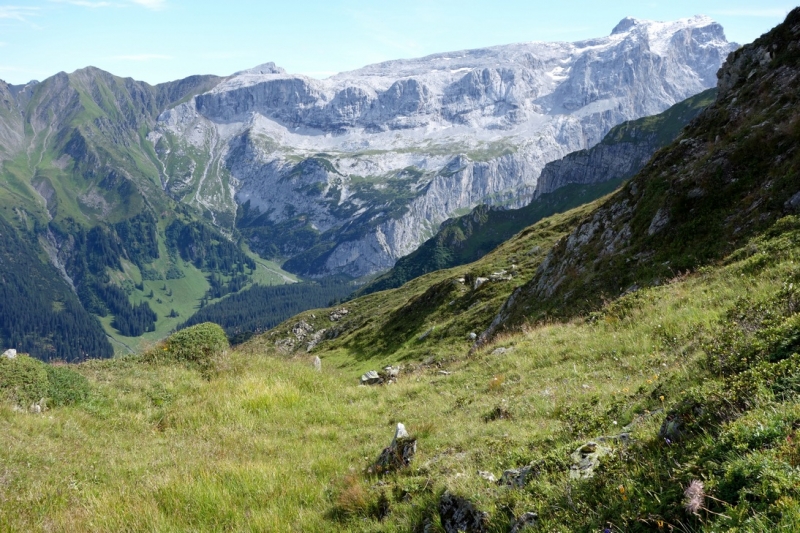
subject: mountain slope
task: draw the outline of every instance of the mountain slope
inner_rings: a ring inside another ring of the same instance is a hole
[[[715,89],[710,89],[677,104],[661,114],[623,123],[613,128],[600,143],[589,149],[574,152],[545,166],[539,179],[536,197],[525,207],[519,209],[494,210],[482,205],[467,215],[446,221],[437,233],[412,253],[399,259],[392,269],[355,293],[361,295],[400,286],[409,280],[425,273],[475,261],[522,229],[554,213],[561,212],[593,200],[607,194],[641,169],[658,149],[670,143],[685,125],[714,100]]]
[[[610,36],[574,43],[526,43],[450,53],[373,65],[322,80],[290,75],[271,63],[235,74],[212,90],[162,114],[152,140],[171,177],[167,185],[173,194],[205,209],[224,228],[233,224],[232,193],[241,209],[236,223],[254,249],[266,257],[289,259],[285,267],[301,275],[320,276],[337,272],[357,277],[385,270],[432,235],[445,219],[483,203],[521,208],[538,192],[538,177],[545,164],[576,150],[593,147],[615,124],[656,113],[715,84],[714,74],[726,55],[738,45],[726,42],[722,28],[705,16],[666,23],[625,19]]]
[[[570,234],[554,247],[532,280],[511,297],[498,316],[492,329],[519,324],[528,317],[567,316],[596,308],[604,298],[612,298],[629,288],[657,284],[727,255],[752,236],[767,229],[779,217],[798,210],[800,159],[796,148],[800,139],[795,125],[798,119],[796,86],[800,68],[800,55],[796,46],[798,35],[791,25],[799,15],[794,11],[784,24],[731,55],[720,73],[717,100],[684,130],[679,140],[658,154],[647,167]]]
[[[3,95],[0,134],[3,143],[0,152],[0,216],[6,220],[8,245],[17,241],[28,245],[14,248],[27,257],[18,259],[19,264],[52,263],[34,268],[47,281],[27,286],[26,319],[14,318],[14,335],[2,334],[2,344],[23,349],[44,360],[56,357],[68,360],[110,356],[111,348],[107,340],[95,341],[93,350],[83,348],[80,338],[95,339],[104,331],[86,312],[97,316],[117,349],[128,350],[147,337],[155,341],[179,323],[178,315],[188,316],[207,291],[210,299],[258,279],[280,281],[280,277],[256,266],[253,260],[191,210],[177,204],[162,188],[163,170],[147,137],[161,111],[220,83],[220,78],[202,75],[156,86],[121,78],[91,67],[70,74],[60,73],[40,83],[17,87],[0,84]],[[64,295],[65,290],[75,290],[83,308],[77,321],[90,329],[66,335],[58,322],[36,323],[32,302],[42,306],[38,313],[49,314],[50,301],[73,302],[74,297]],[[213,289],[206,278],[213,271],[225,278],[219,283],[230,288]],[[0,318],[7,332],[12,315]],[[24,305],[12,298],[8,305]],[[56,356],[48,347],[57,344]]]

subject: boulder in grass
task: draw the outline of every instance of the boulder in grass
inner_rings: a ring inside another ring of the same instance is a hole
[[[383,380],[377,371],[372,370],[363,374],[360,379],[360,385],[377,385],[383,383]]]
[[[442,526],[446,533],[485,533],[488,529],[488,513],[478,510],[472,502],[465,498],[458,496],[446,491],[442,496],[439,502],[438,509]]]
[[[368,470],[375,473],[384,473],[399,470],[408,466],[411,462],[416,453],[417,445],[417,440],[409,435],[405,427],[402,423],[398,423],[396,429],[395,435],[390,446],[386,448],[382,451],[375,464]]]
[[[9,349],[4,352],[3,353],[0,357],[5,357],[9,359],[14,359],[17,357],[17,353],[16,349]]]

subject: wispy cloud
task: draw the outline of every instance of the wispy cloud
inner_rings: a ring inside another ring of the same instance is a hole
[[[784,18],[792,8],[754,8],[756,9],[744,8],[740,9],[728,9],[711,11],[711,14],[729,16],[752,17],[771,18]]]
[[[111,2],[103,1],[81,0],[50,0],[50,2],[55,3],[67,4],[84,7],[92,8],[96,8],[109,7],[115,4]]]
[[[129,0],[133,3],[152,10],[160,10],[166,8],[166,0]]]
[[[171,56],[160,54],[146,54],[138,54],[122,55],[112,56],[111,59],[125,61],[134,61],[141,62],[157,60],[170,60],[174,58]]]
[[[35,16],[40,9],[35,7],[11,6],[0,6],[0,19],[7,19],[27,22],[30,17]]]
[[[131,4],[155,11],[161,10],[165,8],[167,4],[166,0],[135,0],[117,1],[95,0],[48,0],[52,3],[66,4],[83,7],[92,8],[119,7],[124,7],[131,6]]]

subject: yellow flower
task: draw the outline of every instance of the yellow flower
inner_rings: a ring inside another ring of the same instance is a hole
[[[620,485],[618,488],[619,492],[622,494],[626,493],[625,492],[625,489],[623,485]]]
[[[659,397],[661,402],[664,402],[665,397],[662,395]]]

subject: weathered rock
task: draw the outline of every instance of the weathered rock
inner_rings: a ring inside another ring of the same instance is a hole
[[[5,357],[9,359],[13,359],[17,357],[17,353],[16,349],[9,349],[4,352],[3,353],[0,357]]]
[[[301,320],[292,327],[292,332],[298,340],[302,340],[306,338],[310,334],[314,332],[314,328],[304,320]]]
[[[530,477],[536,474],[532,465],[530,465],[517,469],[510,469],[504,471],[499,482],[500,485],[516,488],[522,488],[527,484],[529,477]]]
[[[425,339],[433,332],[435,328],[433,327],[426,331],[418,337],[418,340],[421,341]]]
[[[535,526],[538,520],[538,514],[534,512],[527,512],[520,516],[510,529],[510,533],[519,533],[525,530],[526,528]]]
[[[349,314],[349,310],[343,307],[333,311],[329,314],[329,318],[332,322],[336,322],[340,320]]]
[[[326,338],[327,331],[326,329],[322,329],[313,333],[310,340],[307,344],[307,353],[310,353],[320,342]]]
[[[488,519],[488,513],[477,510],[473,503],[465,498],[454,495],[447,490],[441,497],[438,507],[441,523],[446,533],[483,533],[487,531]]]
[[[493,473],[485,471],[477,471],[478,476],[490,482],[491,483],[495,483],[498,481],[497,480]]]
[[[489,278],[492,281],[506,281],[514,279],[506,270],[503,270],[492,273]]]
[[[684,420],[681,415],[674,413],[670,413],[665,418],[659,430],[659,438],[663,439],[668,445],[681,440],[684,434]]]
[[[383,380],[377,371],[371,370],[362,375],[360,381],[361,385],[375,385],[383,383]]]
[[[612,451],[611,448],[594,441],[590,441],[577,449],[571,456],[573,463],[570,468],[570,479],[587,479],[593,477],[595,469],[599,466],[601,458],[607,455]]]
[[[313,362],[313,366],[316,371],[321,372],[322,368],[322,364],[321,359],[317,356],[315,356]]]
[[[392,383],[396,382],[401,370],[400,367],[387,366],[383,370],[382,377],[385,383]]]
[[[409,435],[405,427],[402,423],[398,423],[396,428],[395,435],[389,447],[384,448],[374,465],[369,470],[375,473],[384,473],[398,470],[407,467],[415,456],[417,447],[417,440]]]
[[[507,348],[503,347],[499,347],[494,350],[493,350],[491,354],[494,355],[502,355],[508,352],[510,350]]]
[[[42,398],[37,402],[32,404],[29,408],[29,412],[35,414],[39,414],[46,410],[47,410],[46,399]]]
[[[487,282],[490,281],[489,278],[481,277],[477,277],[474,282],[473,289],[476,290],[481,286]]]
[[[787,211],[796,213],[800,212],[800,191],[796,192],[790,199],[786,201],[784,206]]]
[[[478,335],[474,332],[470,332],[468,335],[468,339],[474,341],[477,339]]]

